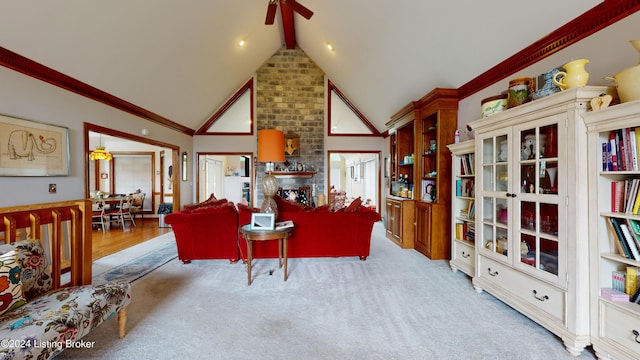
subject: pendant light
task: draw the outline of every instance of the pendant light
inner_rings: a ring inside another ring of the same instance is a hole
[[[102,136],[100,133],[100,145],[95,147],[97,148],[89,154],[90,161],[91,160],[104,160],[108,161],[112,160],[112,154],[106,151],[106,147],[102,145]]]

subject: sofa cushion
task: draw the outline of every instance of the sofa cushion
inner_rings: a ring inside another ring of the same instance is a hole
[[[0,315],[15,309],[25,304],[26,302],[23,296],[23,292],[22,283],[20,278],[21,274],[21,270],[17,258],[17,253],[13,250],[0,256]]]
[[[345,212],[357,212],[360,207],[362,203],[361,197],[359,197],[357,198],[351,202],[345,210]]]
[[[52,287],[52,279],[50,270],[46,260],[45,252],[39,240],[30,239],[14,242],[16,243],[0,245],[0,254],[15,250],[17,254],[18,263],[21,269],[21,279],[23,286],[24,296],[27,301],[48,292]]]

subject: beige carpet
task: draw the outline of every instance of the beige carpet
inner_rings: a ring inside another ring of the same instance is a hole
[[[276,267],[276,259],[261,259],[255,262],[255,281],[247,287],[245,266],[224,261],[195,261],[187,265],[173,260],[133,283],[133,298],[128,310],[129,317],[127,338],[118,340],[116,318],[107,321],[84,339],[93,342],[93,349],[67,349],[58,358],[65,359],[507,359],[575,359],[566,351],[558,338],[486,293],[476,294],[468,277],[460,272],[453,274],[446,261],[432,261],[413,250],[402,250],[385,238],[382,223],[377,223],[374,228],[371,256],[364,262],[355,258],[291,259],[289,279],[285,284],[281,268],[270,276],[268,271]],[[595,359],[588,348],[579,359]]]

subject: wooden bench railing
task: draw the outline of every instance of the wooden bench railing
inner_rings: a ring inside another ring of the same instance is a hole
[[[92,278],[91,269],[92,263],[91,200],[82,199],[69,201],[0,208],[0,239],[4,239],[5,244],[27,239],[38,239],[45,250],[50,265],[54,289],[69,286],[90,284]]]

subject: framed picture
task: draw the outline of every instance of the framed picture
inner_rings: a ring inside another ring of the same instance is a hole
[[[281,186],[278,190],[277,194],[281,197],[293,202],[296,202],[303,205],[311,206],[310,200],[311,200],[311,186],[301,186],[297,188],[289,188],[283,189]]]
[[[285,136],[285,157],[295,157],[300,156],[300,136],[293,132],[289,131]]]
[[[0,176],[70,176],[69,128],[0,115]]]
[[[275,226],[275,213],[252,213],[251,222],[251,230],[274,230]]]

